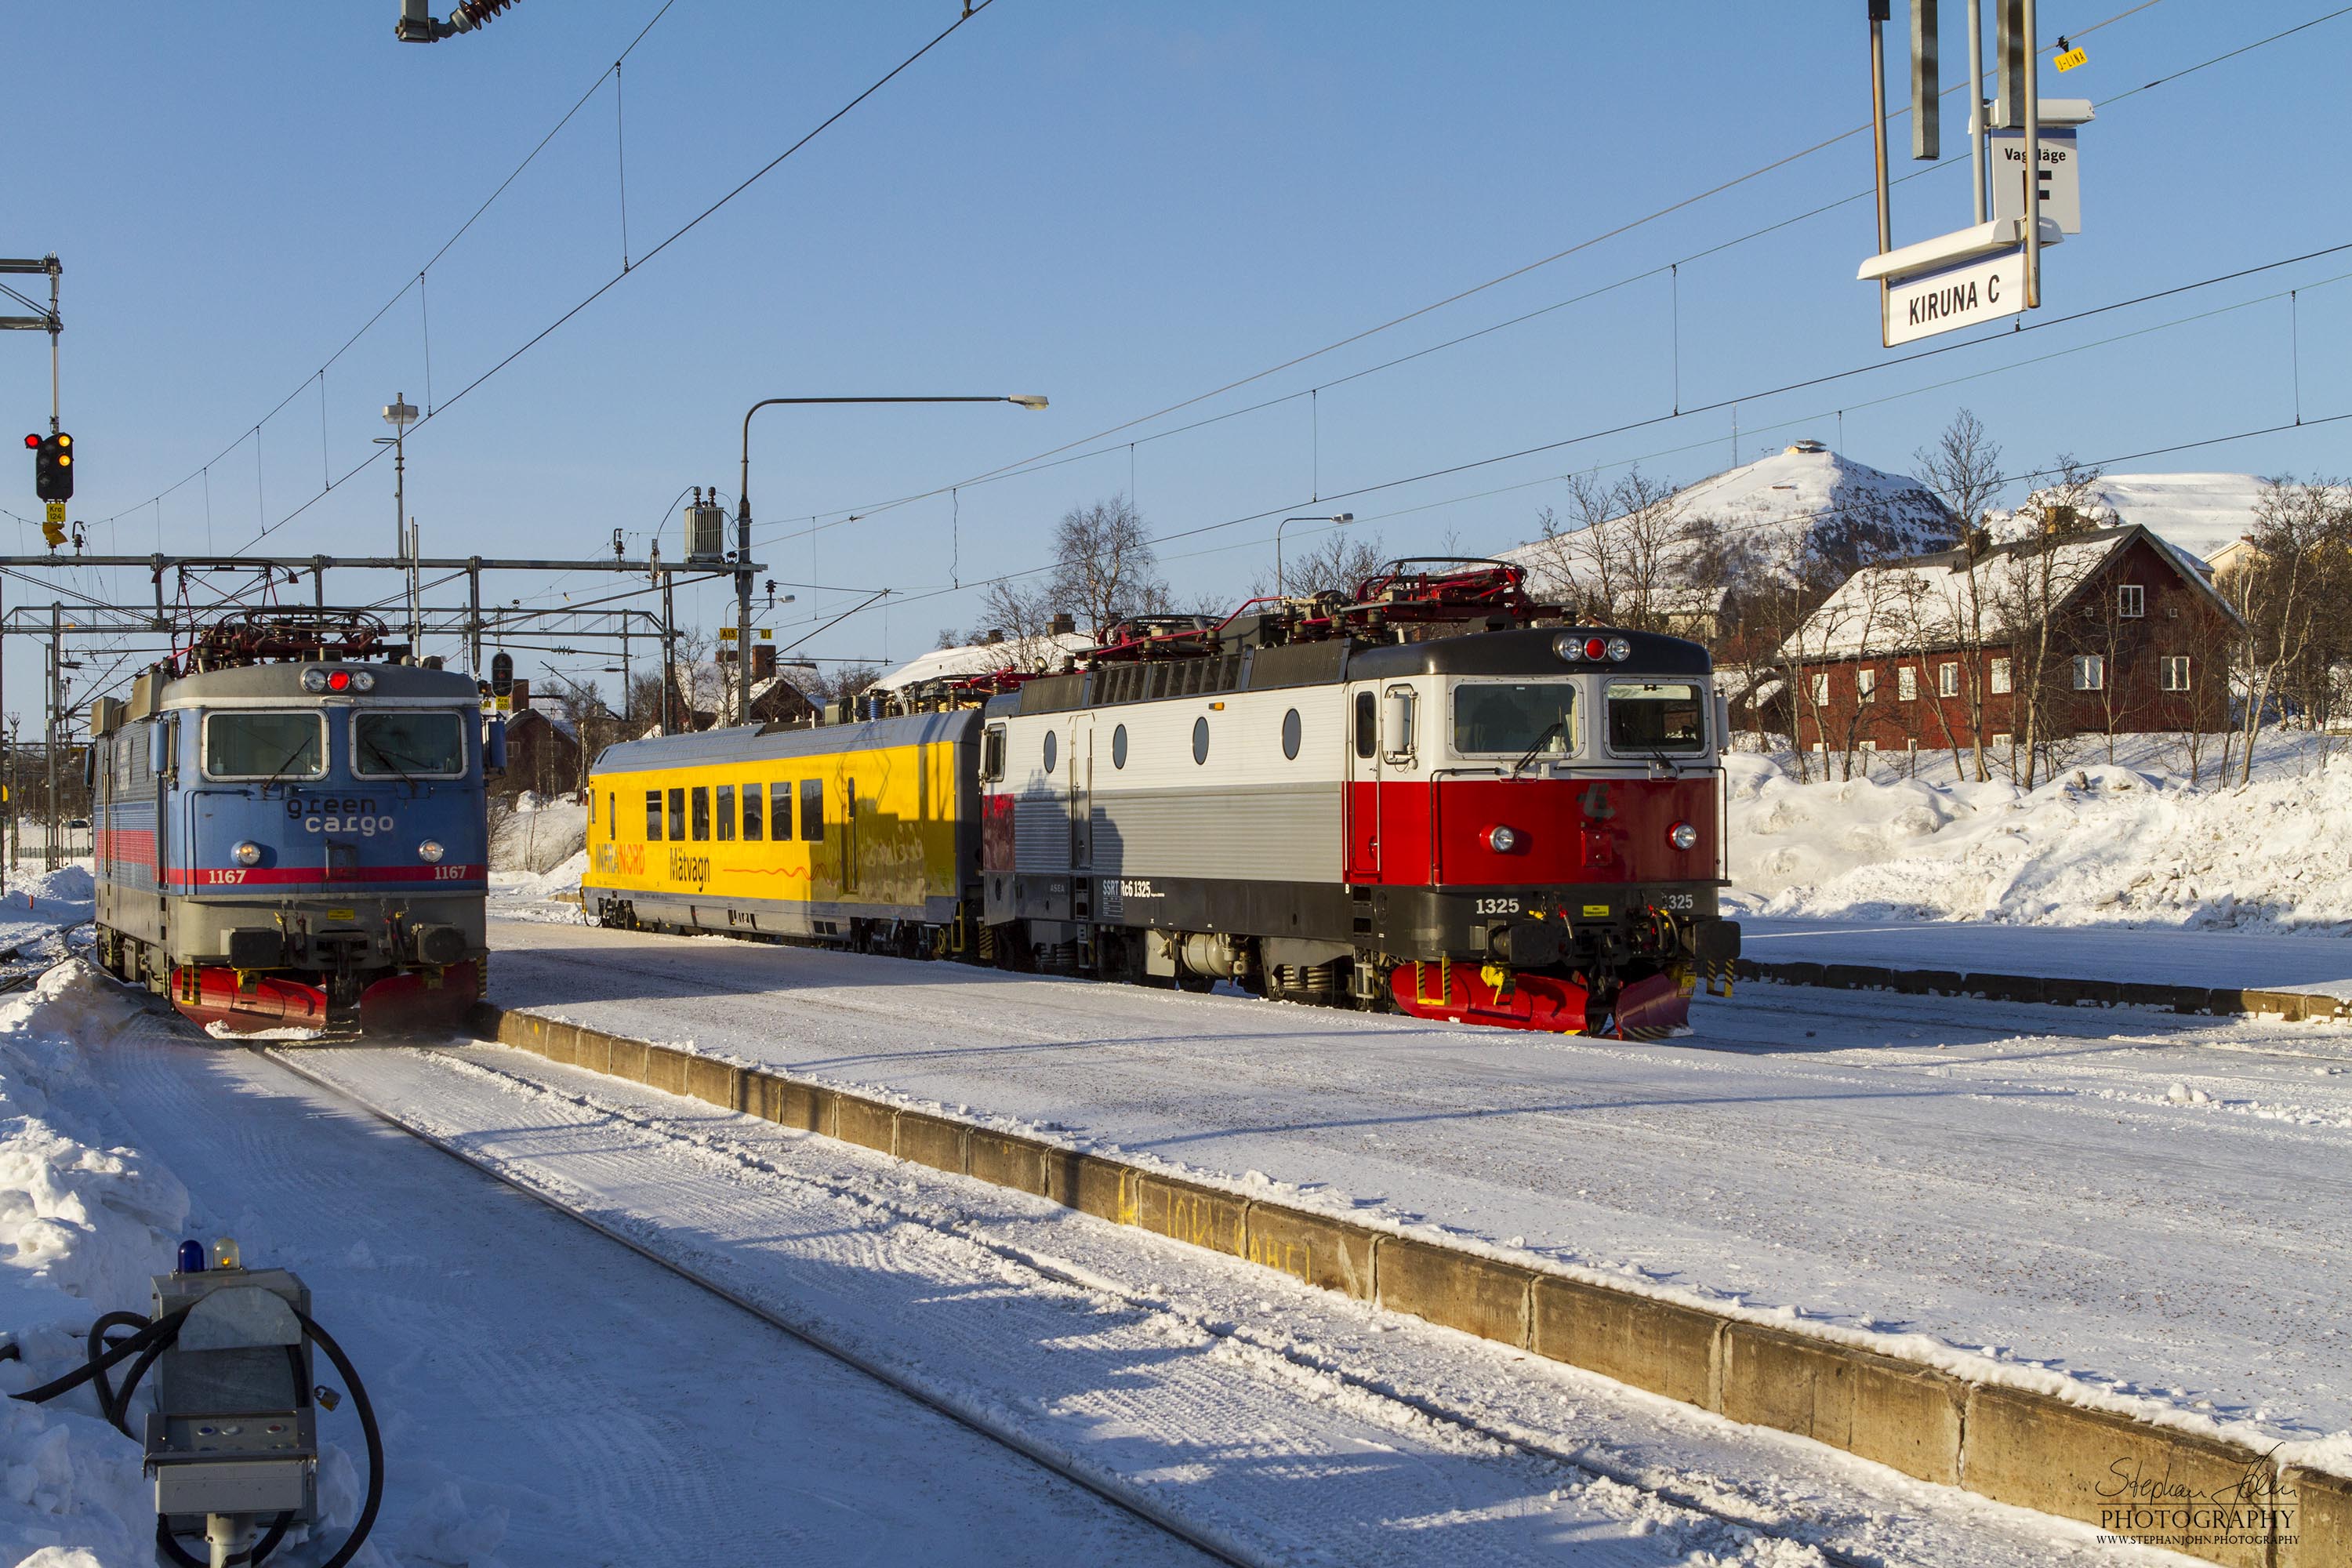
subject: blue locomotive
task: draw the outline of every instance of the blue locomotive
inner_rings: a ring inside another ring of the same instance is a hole
[[[503,731],[482,724],[476,682],[463,674],[402,662],[380,619],[331,611],[249,609],[204,629],[184,655],[139,675],[126,701],[102,698],[94,706],[88,765],[93,800],[97,945],[100,963],[119,978],[167,996],[190,1019],[242,1032],[286,1026],[394,1033],[456,1026],[486,983],[485,907],[488,862],[484,778],[502,764]]]

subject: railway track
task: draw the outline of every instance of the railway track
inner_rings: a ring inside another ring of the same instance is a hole
[[[574,1198],[473,1151],[311,1065],[335,1047],[274,1045],[258,1047],[268,1059],[387,1125],[597,1232],[695,1286],[1044,1468],[1220,1562],[1251,1566],[1297,1561],[1192,1519],[1142,1488],[1068,1459],[991,1406],[947,1397],[813,1321],[758,1300],[690,1259],[684,1246],[664,1246],[608,1221]],[[1488,1420],[1451,1402],[1352,1373],[1247,1322],[1203,1321],[1154,1294],[1128,1289],[1091,1272],[1081,1276],[1038,1254],[940,1218],[922,1205],[908,1205],[895,1216],[988,1248],[1010,1269],[1034,1276],[1038,1283],[1111,1297],[1125,1310],[1183,1320],[1182,1328],[1226,1341],[1245,1354],[1290,1363],[1291,1371],[1344,1384],[1351,1395],[1391,1406],[1397,1420],[1437,1423],[1462,1437],[1508,1450],[1593,1481],[1631,1489],[1671,1510],[1702,1517],[1757,1543],[1780,1542],[1839,1568],[1888,1568],[1896,1559],[1832,1544],[1818,1529],[1793,1528],[1738,1506],[1736,1496],[1672,1485],[1632,1464],[1613,1464],[1585,1448],[1546,1443],[1533,1433]],[[548,1092],[528,1077],[430,1047],[415,1049],[471,1071],[494,1074],[522,1092]],[[624,1113],[637,1130],[675,1136],[657,1116]],[[708,1151],[708,1137],[694,1140],[698,1150]]]

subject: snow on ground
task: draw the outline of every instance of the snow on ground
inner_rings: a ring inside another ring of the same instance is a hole
[[[2088,1531],[1935,1488],[1800,1441],[1734,1425],[1580,1372],[1370,1308],[1214,1254],[1084,1215],[1054,1204],[498,1047],[311,1053],[302,1062],[531,1188],[581,1206],[664,1256],[681,1258],[739,1295],[1079,1467],[1117,1491],[1141,1495],[1247,1563],[1821,1564],[1819,1551],[1917,1568],[2144,1562],[2142,1553],[2094,1544]]]
[[[2323,931],[2352,935],[2352,862],[2332,850],[2352,831],[2352,757],[2273,743],[2248,785],[2208,784],[2193,788],[2151,755],[2145,740],[2136,765],[2084,760],[2029,793],[2005,781],[1980,783],[1952,778],[1948,754],[1937,753],[1914,779],[1880,768],[1869,778],[1799,783],[1783,759],[1741,752],[1727,758],[1733,912],[1857,920],[1981,921],[2039,926],[2126,926],[2179,930]]]
[[[2352,1037],[2339,1028],[1757,986],[1699,1007],[1692,1039],[1647,1045],[1449,1028],[1419,1021],[763,945],[495,921],[494,998],[628,1034],[893,1094],[1405,1230],[1433,1225],[1468,1244],[1835,1334],[1863,1334],[1891,1352],[2277,1440],[2319,1440],[2352,1428],[2352,1247],[2333,1217],[2352,1204]]]
[[[22,1390],[79,1365],[82,1331],[102,1310],[147,1305],[147,1275],[167,1268],[181,1236],[236,1235],[248,1262],[295,1268],[313,1290],[314,1310],[357,1362],[382,1419],[388,1454],[385,1507],[358,1568],[510,1568],[562,1562],[841,1562],[873,1558],[957,1564],[1115,1561],[1188,1566],[1202,1560],[1162,1533],[377,1121],[250,1052],[206,1046],[78,962],[51,968],[32,992],[0,1004],[0,1316],[25,1359],[0,1364],[0,1390]],[[53,1568],[142,1568],[152,1560],[152,1495],[135,1445],[103,1422],[86,1389],[38,1406],[0,1400],[0,1560]],[[358,1510],[364,1461],[349,1405],[324,1419],[326,1538],[280,1549],[288,1568],[316,1564]]]

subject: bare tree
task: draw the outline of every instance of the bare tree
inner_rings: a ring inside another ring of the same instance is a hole
[[[2239,782],[2250,781],[2254,747],[2263,719],[2272,710],[2293,711],[2315,725],[2323,725],[2333,703],[2334,671],[2352,644],[2340,610],[2352,592],[2352,500],[2343,482],[2265,479],[2257,501],[2248,562],[2222,584],[2248,626],[2240,655],[2244,699],[2237,728]],[[2225,777],[2231,764],[2226,740],[2222,768]]]
[[[1951,511],[1957,522],[1956,546],[1965,553],[1955,589],[1951,635],[1958,646],[1963,700],[1969,717],[1974,778],[1980,783],[1990,778],[1985,754],[1987,653],[1991,607],[1982,568],[1991,541],[1985,512],[2001,487],[2000,449],[1971,411],[1962,407],[1932,445],[1914,454],[1917,475]],[[1959,767],[1958,747],[1954,745],[1955,767]]]
[[[1318,545],[1286,555],[1281,587],[1293,597],[1326,593],[1351,594],[1360,583],[1377,574],[1389,560],[1379,536],[1364,537],[1343,528],[1333,528]],[[1250,590],[1251,597],[1271,597],[1276,588],[1271,573],[1255,578]]]
[[[2000,562],[1992,594],[2003,636],[2012,650],[2012,702],[2019,716],[2012,731],[2023,759],[2020,783],[2028,789],[2057,765],[2060,750],[2053,714],[2072,684],[2073,663],[2081,637],[2058,612],[2078,584],[2084,561],[2063,546],[2072,538],[2114,524],[2115,518],[2092,500],[2100,472],[2063,454],[2057,460],[2058,481],[2035,491],[2020,512],[2034,536],[1995,557]]]
[[[1568,479],[1569,518],[1566,523],[1549,507],[1538,517],[1543,533],[1529,549],[1543,590],[1559,598],[1579,620],[1663,631],[1685,608],[1705,561],[1721,543],[1721,529],[1690,514],[1681,492],[1634,469],[1611,486],[1586,473]]]
[[[1050,586],[1052,597],[1098,637],[1119,620],[1160,608],[1168,597],[1168,584],[1156,573],[1156,557],[1140,514],[1123,493],[1068,510],[1057,523],[1055,535],[1055,571]]]

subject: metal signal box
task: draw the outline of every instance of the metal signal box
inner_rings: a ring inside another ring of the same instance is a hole
[[[205,1514],[294,1514],[299,1522],[315,1517],[318,1445],[310,1399],[311,1357],[298,1312],[307,1318],[310,1300],[304,1282],[288,1269],[222,1268],[152,1277],[154,1319],[187,1310],[175,1340],[161,1353],[154,1370],[157,1409],[146,1418],[144,1465],[155,1480],[157,1512],[201,1530]]]

